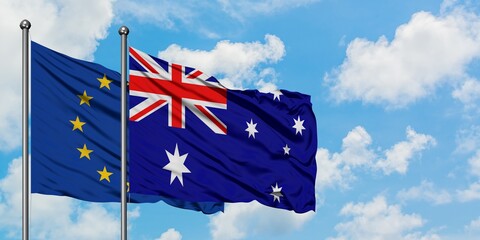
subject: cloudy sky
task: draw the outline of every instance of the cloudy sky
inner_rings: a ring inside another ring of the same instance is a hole
[[[162,203],[129,206],[129,239],[158,239],[162,240],[197,239],[277,239],[479,239],[480,232],[480,3],[468,0],[393,0],[389,1],[323,0],[244,0],[189,1],[71,0],[0,0],[1,55],[0,157],[0,239],[20,239],[21,228],[21,32],[18,23],[27,17],[32,23],[31,38],[46,46],[74,57],[96,62],[119,72],[119,26],[126,25],[130,28],[129,41],[130,46],[171,61],[195,67],[216,76],[228,87],[265,90],[286,89],[311,95],[317,121],[318,137],[316,193],[317,201],[316,212],[301,214],[266,207],[256,203],[227,204],[224,212],[209,216],[196,212],[177,209]],[[31,235],[36,239],[118,239],[120,233],[119,204],[93,204],[68,198],[33,194],[32,198]]]

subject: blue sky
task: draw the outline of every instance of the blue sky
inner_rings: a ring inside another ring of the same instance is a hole
[[[177,209],[160,203],[129,206],[130,239],[361,239],[478,239],[480,235],[480,141],[480,5],[475,1],[447,0],[399,1],[310,0],[210,1],[107,1],[2,0],[0,4],[0,26],[2,30],[1,58],[0,155],[0,239],[19,239],[21,228],[20,130],[21,88],[21,32],[18,25],[24,17],[32,21],[31,38],[39,43],[77,58],[94,61],[115,70],[120,70],[118,28],[124,24],[130,28],[129,45],[167,60],[196,67],[218,77],[226,86],[271,91],[278,88],[310,94],[317,121],[318,137],[316,193],[317,207],[316,213],[297,214],[252,203],[227,204],[225,213],[208,216],[192,211]],[[32,195],[32,239],[119,239],[119,204],[94,204],[63,197]]]

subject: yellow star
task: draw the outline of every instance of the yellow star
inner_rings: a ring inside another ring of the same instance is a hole
[[[105,165],[102,171],[97,171],[100,175],[100,180],[98,181],[103,181],[101,180],[105,179],[109,182],[110,182],[110,178],[109,180],[110,175],[114,174],[112,173],[107,171]]]
[[[87,123],[83,122],[80,121],[78,116],[77,115],[76,120],[71,120],[69,121],[73,124],[73,128],[72,131],[75,131],[73,130],[78,129],[83,132],[82,126]]]
[[[89,160],[90,160],[90,156],[89,155],[92,151],[93,153],[93,150],[89,150],[86,146],[86,144],[84,144],[83,148],[77,148],[78,152],[79,150],[81,154],[79,158],[85,157]]]
[[[85,103],[89,106],[90,106],[90,105],[89,101],[94,98],[92,97],[87,95],[86,91],[84,89],[83,95],[77,95],[80,99],[80,105],[81,105]]]
[[[98,82],[99,80],[100,82],[101,83],[99,88],[101,88],[105,87],[110,90],[110,88],[109,84],[114,81],[107,79],[105,73],[103,77],[104,78],[97,78]]]

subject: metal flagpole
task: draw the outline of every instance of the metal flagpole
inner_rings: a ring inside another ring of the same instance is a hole
[[[121,37],[121,103],[121,240],[127,240],[127,207],[126,196],[127,184],[126,180],[127,176],[127,149],[126,145],[127,141],[126,137],[127,129],[127,37],[129,30],[126,26],[122,26],[119,30],[119,33]]]
[[[31,24],[27,19],[20,22],[20,27],[22,30],[22,102],[22,240],[29,240],[29,195],[30,197],[29,184],[30,179],[29,176],[30,169],[29,164],[29,130],[28,126],[29,102],[29,31]]]

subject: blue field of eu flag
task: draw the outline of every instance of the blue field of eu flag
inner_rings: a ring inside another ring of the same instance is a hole
[[[31,187],[32,193],[66,196],[93,202],[120,202],[121,163],[120,154],[120,74],[97,64],[75,59],[47,48],[32,41],[31,46],[31,67],[32,71],[31,92]],[[223,203],[197,203],[165,197],[153,196],[146,196],[139,194],[128,194],[128,201],[137,203],[163,201],[173,206],[201,211],[205,213],[212,213],[223,210]]]
[[[317,138],[316,123],[309,95],[281,90],[266,94],[255,90],[233,90],[225,88],[214,78],[197,69],[167,62],[130,47],[130,121],[129,125],[130,157],[130,179],[132,192],[164,196],[191,201],[248,202],[255,200],[267,206],[291,210],[300,213],[315,210],[315,190]]]

